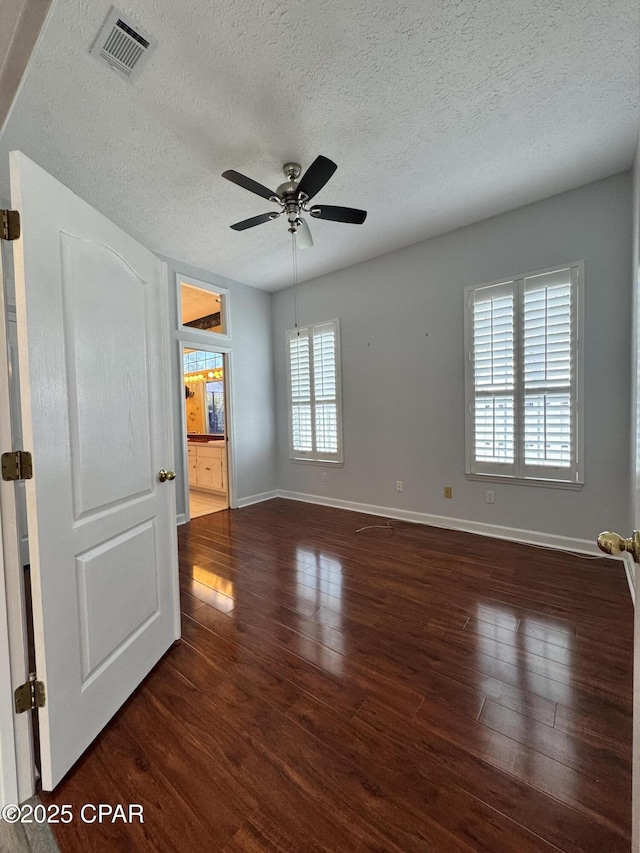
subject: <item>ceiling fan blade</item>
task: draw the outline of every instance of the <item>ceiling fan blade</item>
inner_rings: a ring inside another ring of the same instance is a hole
[[[324,186],[332,176],[337,169],[337,165],[332,161],[324,156],[320,155],[316,159],[309,167],[302,178],[298,186],[298,193],[304,193],[308,200],[313,198]]]
[[[320,205],[310,208],[310,214],[316,218],[352,224],[362,224],[365,220],[367,215],[367,211],[346,207],[327,205]]]
[[[263,214],[241,221],[230,226],[233,230],[242,231],[247,229],[267,222],[278,217],[281,214],[277,212],[272,212]]]
[[[277,194],[275,192],[234,170],[228,170],[222,173],[222,177],[232,182],[245,189],[263,197],[269,200]]]
[[[313,241],[310,230],[307,223],[304,219],[300,219],[295,234],[296,244],[299,249],[305,249],[313,246]]]

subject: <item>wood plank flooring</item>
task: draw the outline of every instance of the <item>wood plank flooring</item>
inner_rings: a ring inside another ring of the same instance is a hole
[[[397,522],[389,529],[355,530],[386,521],[344,511],[277,500],[197,519],[179,529],[183,635],[58,788],[42,799],[79,808],[85,802],[142,803],[145,824],[73,824],[52,826],[61,851],[297,851],[301,853],[363,851],[514,851],[629,851],[631,810],[632,608],[621,562],[588,559],[482,537]]]

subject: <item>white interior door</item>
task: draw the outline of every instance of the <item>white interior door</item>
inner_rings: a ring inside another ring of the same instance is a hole
[[[159,481],[158,470],[173,467],[172,423],[168,382],[168,326],[162,265],[156,257],[18,151],[10,153],[12,206],[20,212],[22,235],[14,245],[17,318],[24,447],[33,453],[33,479],[26,482],[37,673],[46,690],[46,706],[39,711],[42,783],[46,791],[55,786],[180,633],[174,483]]]

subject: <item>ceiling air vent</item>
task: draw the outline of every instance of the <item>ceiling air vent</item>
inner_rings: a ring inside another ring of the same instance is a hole
[[[112,7],[90,51],[93,56],[130,80],[138,76],[141,72],[150,54],[157,45],[157,41],[151,37],[148,33],[117,9]]]

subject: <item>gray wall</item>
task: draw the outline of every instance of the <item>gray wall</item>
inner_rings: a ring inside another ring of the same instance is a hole
[[[295,463],[288,460],[284,331],[294,325],[292,288],[274,294],[272,306],[275,357],[279,487],[284,490],[592,541],[603,528],[627,530],[631,524],[629,430],[631,303],[631,173],[624,173],[299,285],[300,324],[341,318],[345,467],[328,469],[328,482],[320,481],[324,466]],[[585,261],[586,299],[585,382],[585,485],[580,492],[529,485],[470,481],[465,477],[463,288],[580,259]],[[495,490],[495,506],[485,503],[486,488]],[[444,485],[453,486],[453,500],[443,499]],[[395,492],[396,480],[404,480],[404,492]],[[401,215],[401,209],[392,209],[388,215]]]
[[[632,262],[632,272],[631,283],[633,299],[632,304],[633,327],[630,360],[632,381],[631,386],[631,432],[632,436],[630,465],[633,473],[631,484],[631,502],[633,509],[634,529],[640,529],[640,395],[638,391],[638,382],[640,378],[640,188],[640,138],[637,147],[633,172]],[[623,536],[630,535],[630,532],[621,532]]]
[[[160,256],[169,266],[169,286],[170,320],[172,332],[172,381],[175,403],[173,413],[176,446],[175,450],[176,482],[182,484],[184,480],[183,458],[184,436],[181,418],[184,396],[179,339],[185,336],[178,332],[176,285],[176,273],[220,286],[229,291],[230,341],[220,340],[221,347],[228,347],[231,352],[231,419],[230,452],[235,474],[234,503],[276,488],[274,388],[270,303],[270,294],[168,257]],[[186,510],[184,489],[176,488],[177,512],[179,516]],[[217,346],[216,336],[212,335],[211,345]]]

